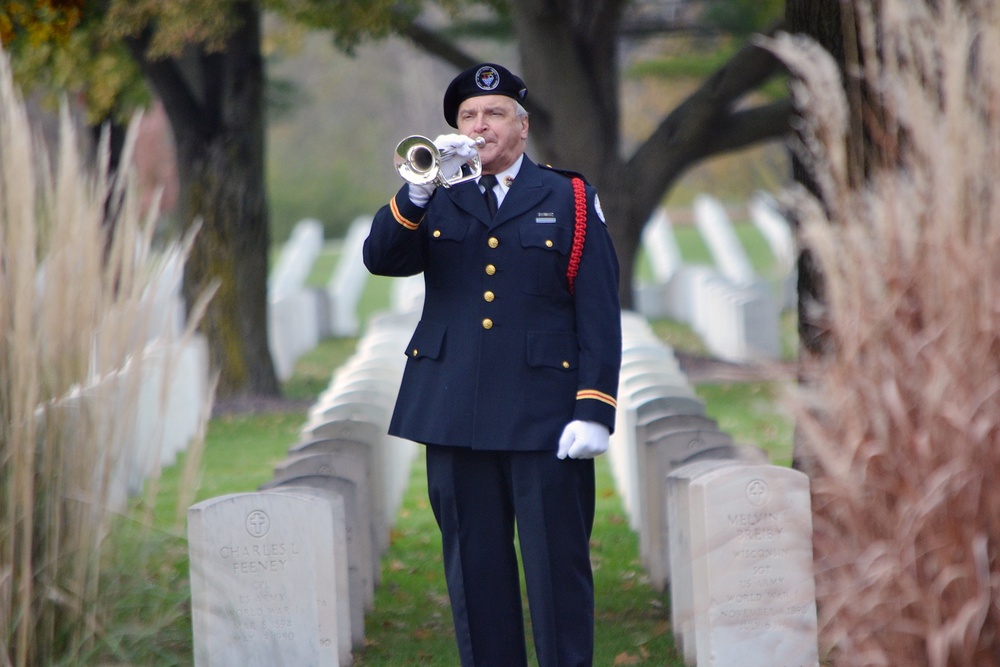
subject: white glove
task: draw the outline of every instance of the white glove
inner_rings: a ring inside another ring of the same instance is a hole
[[[557,458],[564,459],[568,456],[575,459],[591,459],[608,451],[610,434],[609,430],[605,425],[591,421],[573,420],[566,425],[559,440]]]
[[[476,154],[476,150],[474,140],[468,136],[457,134],[444,134],[435,138],[433,142],[436,148],[442,153],[451,153],[442,159],[440,167],[442,177],[450,178],[459,172],[461,168],[468,160]]]
[[[424,185],[416,185],[412,183],[408,183],[408,199],[414,204],[422,208],[426,207],[431,197],[436,189],[436,183],[432,182]]]
[[[442,159],[439,167],[441,176],[447,179],[458,173],[467,160],[476,154],[474,140],[464,135],[456,134],[446,134],[437,136],[433,143],[440,153],[450,153]],[[417,185],[410,183],[408,187],[408,197],[412,203],[422,208],[426,207],[437,186],[436,181],[422,185]]]

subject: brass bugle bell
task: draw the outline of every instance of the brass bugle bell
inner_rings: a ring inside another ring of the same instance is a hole
[[[433,183],[446,187],[478,178],[481,173],[481,162],[478,153],[467,159],[466,164],[468,168],[463,167],[456,174],[446,177],[441,172],[442,162],[454,153],[450,150],[440,151],[429,138],[418,135],[412,135],[399,142],[396,148],[394,159],[395,167],[404,180],[415,185],[423,185]],[[475,148],[482,148],[486,143],[484,138],[479,137],[474,140]]]

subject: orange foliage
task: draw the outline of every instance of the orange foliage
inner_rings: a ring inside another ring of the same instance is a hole
[[[30,45],[35,46],[49,42],[65,40],[79,24],[83,16],[84,0],[35,0],[31,2],[14,0],[4,3],[0,10],[0,45],[8,45],[20,38],[27,39]]]

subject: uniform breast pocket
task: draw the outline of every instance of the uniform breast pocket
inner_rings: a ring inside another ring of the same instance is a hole
[[[528,268],[535,273],[531,283],[536,294],[558,294],[567,291],[566,271],[572,242],[572,230],[557,223],[528,223],[519,228],[521,247],[525,250]]]

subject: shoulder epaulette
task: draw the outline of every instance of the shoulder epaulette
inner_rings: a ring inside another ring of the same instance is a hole
[[[544,169],[560,174],[569,178],[579,178],[589,185],[589,183],[585,177],[580,173],[568,170],[559,169],[547,164],[540,164],[539,166]]]

